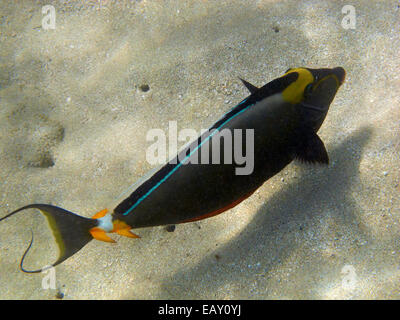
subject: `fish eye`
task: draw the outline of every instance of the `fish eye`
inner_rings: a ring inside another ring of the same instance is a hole
[[[304,96],[307,97],[311,95],[313,88],[313,84],[311,83],[307,85],[304,90]]]

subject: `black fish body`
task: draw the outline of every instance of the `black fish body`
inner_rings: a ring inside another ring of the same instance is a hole
[[[237,175],[236,170],[238,163],[225,164],[222,157],[220,164],[211,164],[213,152],[213,140],[203,144],[198,151],[194,152],[191,158],[201,159],[201,151],[208,147],[209,164],[195,164],[189,163],[183,164],[145,198],[130,212],[126,215],[123,214],[155,184],[164,178],[177,165],[166,165],[162,170],[163,174],[156,174],[148,180],[148,185],[138,189],[131,196],[115,208],[113,216],[125,222],[134,228],[168,224],[174,224],[193,220],[228,207],[239,198],[243,200],[258,188],[268,179],[280,171],[293,160],[295,156],[293,150],[297,138],[298,124],[295,106],[283,101],[277,102],[280,97],[270,96],[259,100],[250,98],[242,105],[248,108],[241,114],[231,120],[221,128],[230,130],[241,129],[244,134],[246,129],[254,129],[254,168],[251,174],[245,175]],[[195,141],[192,145],[184,149],[181,153],[186,154],[200,141]],[[223,157],[225,141],[221,141],[218,151]],[[241,150],[246,150],[245,137],[241,137],[244,146]],[[235,145],[235,135],[231,134],[234,147]]]
[[[242,175],[237,174],[236,169],[238,165],[234,163],[228,164],[223,161],[219,164],[188,163],[180,165],[177,159],[175,165],[169,163],[143,184],[114,209],[113,218],[124,221],[133,228],[179,223],[197,220],[218,214],[236,205],[249,196],[267,180],[279,172],[296,157],[307,161],[327,163],[328,159],[325,148],[316,133],[328,110],[318,111],[317,117],[313,119],[310,111],[302,107],[303,102],[313,98],[304,96],[305,88],[327,74],[332,75],[331,69],[292,69],[282,77],[272,81],[259,89],[243,80],[246,87],[253,93],[210,128],[220,131],[240,129],[244,132],[250,129],[254,131],[253,148],[253,156],[254,168],[250,174]],[[209,163],[211,163],[213,152],[224,154],[224,143],[220,143],[217,147],[213,149],[215,135],[205,143],[201,144],[208,132],[182,151],[180,159],[191,152],[194,146],[200,146],[187,160],[193,157],[200,159],[204,149],[208,147]],[[340,68],[332,73],[336,78],[333,84],[335,94],[344,76],[344,70]],[[245,138],[241,136],[242,150],[246,150]],[[238,145],[235,134],[231,134],[234,146]],[[289,98],[285,92],[291,86]]]
[[[267,180],[279,172],[294,159],[312,163],[328,163],[328,155],[324,145],[317,133],[325,118],[330,105],[345,77],[345,71],[341,67],[330,69],[312,69],[302,68],[290,69],[281,77],[274,80],[259,88],[242,79],[251,94],[225,115],[198,139],[190,144],[152,176],[141,184],[109,213],[106,209],[89,218],[81,217],[56,206],[41,204],[33,204],[20,208],[0,219],[1,221],[25,209],[39,209],[47,217],[60,249],[59,259],[52,265],[57,265],[78,251],[93,238],[104,241],[115,242],[106,233],[112,232],[132,238],[139,238],[129,230],[136,228],[183,223],[207,218],[223,212],[235,206],[248,197]],[[233,157],[238,151],[250,150],[250,167]],[[40,272],[41,270],[28,271],[23,268],[23,260],[31,244],[22,257],[20,268],[26,272]],[[219,162],[215,160],[215,154],[220,155]],[[226,155],[225,146],[230,150]],[[225,136],[227,132],[231,140]]]

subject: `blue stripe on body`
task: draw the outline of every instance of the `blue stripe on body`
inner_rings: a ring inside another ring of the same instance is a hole
[[[242,113],[253,105],[254,104],[251,104],[229,118],[225,121],[218,127],[203,141],[188,155],[178,164],[162,179],[156,184],[144,195],[135,202],[130,209],[129,209],[122,215],[127,215],[135,208],[166,180],[177,170],[181,167],[184,161],[185,161],[195,152],[217,132],[227,123],[237,116]],[[247,101],[247,99],[244,99],[243,101],[229,111],[229,112],[225,113],[225,115],[232,111],[232,110],[241,105]]]

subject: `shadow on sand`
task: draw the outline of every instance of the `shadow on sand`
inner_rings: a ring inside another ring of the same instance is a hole
[[[213,253],[203,258],[201,262],[191,269],[183,268],[169,278],[164,280],[159,298],[168,299],[210,299],[228,297],[230,292],[222,293],[227,287],[232,286],[247,288],[252,287],[248,284],[260,276],[268,283],[269,271],[278,269],[283,261],[292,255],[294,251],[302,248],[308,250],[312,254],[312,245],[318,245],[321,236],[320,231],[327,215],[335,221],[336,230],[350,227],[353,233],[368,237],[367,231],[362,228],[357,220],[357,206],[348,191],[351,185],[358,182],[359,166],[363,147],[367,142],[373,131],[369,128],[363,128],[343,141],[334,149],[329,152],[331,163],[330,167],[310,168],[305,168],[297,179],[292,179],[297,183],[288,183],[260,208],[252,220],[240,234],[225,245],[216,249]],[[251,297],[251,292],[243,292],[242,298]],[[255,295],[254,298],[269,298],[265,295]],[[340,238],[340,233],[335,236]],[[180,295],[185,291],[185,296]]]

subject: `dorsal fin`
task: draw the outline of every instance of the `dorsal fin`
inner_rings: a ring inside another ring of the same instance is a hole
[[[248,89],[251,94],[252,94],[259,89],[259,88],[253,85],[247,81],[241,78],[239,78],[247,89]]]

